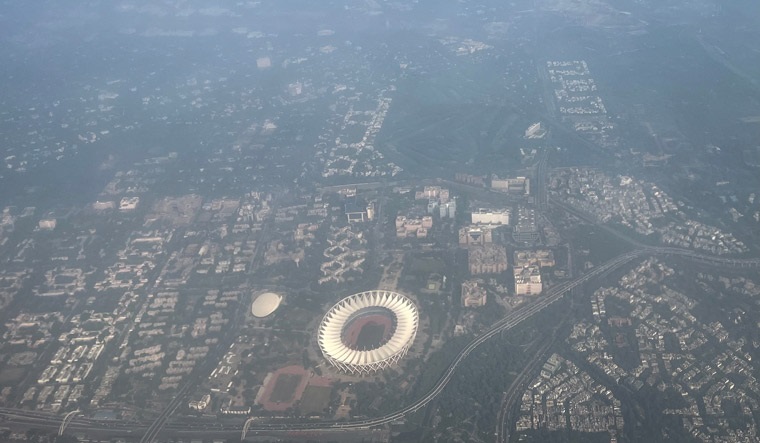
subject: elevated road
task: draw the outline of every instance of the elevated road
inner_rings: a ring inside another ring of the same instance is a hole
[[[654,247],[650,246],[645,248],[649,253],[657,255],[676,256],[685,258],[691,261],[718,267],[725,267],[743,269],[760,269],[760,258],[745,258],[747,259],[714,256],[694,251],[671,247]]]
[[[437,382],[426,394],[409,405],[392,413],[377,418],[338,422],[266,423],[249,423],[248,432],[284,430],[356,429],[383,425],[394,422],[426,406],[446,388],[461,364],[475,349],[496,335],[514,328],[559,300],[569,291],[595,279],[603,277],[638,258],[654,255],[666,255],[677,256],[703,263],[738,268],[760,268],[760,259],[738,259],[715,257],[693,251],[666,247],[644,246],[614,258],[594,268],[582,276],[554,286],[533,302],[514,311],[494,324],[464,347],[449,365]],[[114,435],[123,435],[128,432],[144,432],[142,442],[154,441],[160,430],[165,427],[167,432],[185,432],[196,430],[206,436],[229,434],[232,430],[240,433],[243,429],[243,423],[232,426],[207,422],[196,424],[173,424],[167,421],[177,408],[191,385],[188,383],[152,424],[144,424],[111,420],[105,421],[72,416],[68,428],[82,432],[110,433]],[[62,416],[34,411],[0,408],[0,415],[7,423],[26,424],[49,429],[59,429]]]
[[[527,388],[532,376],[543,366],[545,360],[548,356],[546,355],[553,344],[554,338],[546,341],[539,349],[516,377],[505,393],[504,391],[501,401],[501,405],[497,415],[495,436],[497,443],[508,443],[510,436],[510,426],[513,420],[511,408],[521,399],[523,393]]]
[[[169,418],[177,409],[185,398],[185,395],[189,390],[192,385],[186,382],[182,388],[177,393],[167,406],[148,428],[141,439],[139,443],[151,443],[155,440],[159,433],[163,428]]]
[[[476,337],[460,351],[441,376],[435,386],[422,397],[404,408],[383,416],[375,418],[341,422],[263,423],[249,423],[248,432],[282,430],[356,429],[384,425],[398,420],[426,406],[441,393],[452,379],[459,366],[473,351],[488,340],[506,330],[512,329],[562,298],[570,290],[615,270],[635,259],[647,254],[647,250],[635,250],[614,258],[590,271],[582,276],[549,289],[546,293],[534,302],[514,311],[493,325],[483,333]],[[168,433],[174,428],[167,425],[167,420],[179,405],[190,384],[187,384],[164,411],[149,426],[118,421],[99,421],[77,416],[71,419],[69,429],[80,431],[111,431],[118,435],[138,429],[146,429],[141,442],[152,442],[165,425]],[[10,409],[0,409],[0,415],[7,421],[18,423],[28,423],[36,426],[58,429],[61,422],[61,416],[33,411]],[[220,427],[217,432],[242,431],[243,423],[233,427]],[[182,424],[180,428],[184,431],[192,429],[193,425]],[[204,430],[208,427],[207,423],[202,425]]]
[[[460,364],[478,347],[494,336],[502,332],[513,328],[562,298],[565,293],[596,278],[607,274],[637,258],[646,254],[645,250],[635,250],[614,258],[578,278],[558,285],[550,289],[536,301],[517,310],[497,322],[482,334],[476,337],[460,351],[456,358],[452,361],[434,387],[425,395],[406,407],[381,417],[347,422],[325,422],[317,424],[282,424],[250,423],[248,431],[280,429],[318,429],[326,427],[335,428],[359,428],[376,426],[390,423],[399,419],[424,407],[442,392],[451,380]]]
[[[553,198],[549,198],[549,204],[601,229],[639,249],[644,250],[654,255],[666,255],[683,257],[696,262],[713,266],[750,269],[760,269],[760,258],[737,258],[716,256],[694,250],[674,247],[648,245],[643,243],[616,229],[601,223],[589,214]]]
[[[533,187],[533,193],[535,196],[535,203],[540,211],[545,212],[548,207],[547,179],[548,175],[548,160],[550,149],[549,147],[544,147],[541,152],[539,161],[536,167],[536,172]]]

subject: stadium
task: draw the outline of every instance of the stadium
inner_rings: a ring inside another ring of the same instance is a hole
[[[367,375],[396,364],[406,355],[416,336],[418,325],[418,313],[415,304],[408,298],[398,293],[390,291],[375,290],[355,294],[345,298],[333,306],[324,316],[318,330],[318,343],[321,351],[327,361],[333,366],[346,373],[358,375]]]

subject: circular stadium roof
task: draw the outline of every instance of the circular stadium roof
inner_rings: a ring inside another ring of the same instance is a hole
[[[255,298],[251,306],[251,312],[255,317],[262,318],[272,314],[279,306],[283,297],[277,293],[268,292],[259,295]]]
[[[375,290],[355,294],[345,298],[337,303],[325,314],[318,330],[318,343],[321,351],[330,364],[342,371],[353,374],[366,375],[386,368],[397,363],[405,356],[415,339],[418,326],[418,311],[413,302],[404,295],[390,291]],[[364,314],[368,315],[377,314],[377,308],[383,308],[391,313],[394,318],[395,327],[389,338],[377,348],[369,350],[363,350],[350,347],[345,343],[344,334],[347,325]]]

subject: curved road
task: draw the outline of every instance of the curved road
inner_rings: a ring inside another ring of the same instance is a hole
[[[251,423],[247,431],[296,430],[337,429],[365,428],[390,423],[420,409],[425,406],[442,392],[450,381],[459,365],[479,346],[502,331],[511,329],[562,298],[566,292],[591,280],[613,271],[634,259],[647,254],[648,250],[640,249],[618,256],[599,266],[582,276],[549,289],[540,299],[513,312],[494,324],[486,331],[472,340],[467,346],[463,348],[451,363],[433,388],[425,395],[404,408],[384,416],[368,419],[345,422],[293,423]],[[123,432],[147,428],[142,441],[152,441],[164,425],[166,420],[178,403],[172,402],[173,408],[169,408],[150,425],[138,425],[112,421],[106,422],[77,417],[69,424],[69,429]],[[52,425],[57,427],[62,419],[58,416],[31,411],[8,409],[0,409],[0,415],[10,421]],[[239,425],[235,427],[223,428],[228,431],[235,429],[242,430],[243,426]],[[177,400],[182,396],[177,395]],[[182,427],[187,430],[187,426]]]
[[[760,268],[760,259],[736,259],[713,257],[692,251],[666,247],[644,246],[616,257],[598,266],[587,273],[575,279],[550,288],[540,299],[513,312],[494,324],[464,347],[450,364],[432,389],[413,403],[395,412],[376,418],[342,422],[288,423],[249,423],[248,431],[341,429],[364,428],[391,423],[424,407],[442,392],[451,380],[459,365],[479,346],[497,334],[513,328],[562,298],[565,293],[596,278],[604,276],[637,258],[649,255],[668,255],[679,256],[707,264],[743,268]],[[142,441],[150,441],[155,438],[178,403],[172,402],[172,408],[168,408],[155,422],[150,425],[110,421],[106,422],[80,417],[74,418],[69,426],[70,429],[120,433],[146,430]],[[61,416],[15,409],[0,409],[0,415],[9,422],[32,424],[50,427],[57,429],[61,422]],[[232,427],[219,426],[219,432],[236,430],[242,432],[243,424]],[[180,425],[182,430],[190,430],[192,426]],[[166,429],[175,429],[170,424]],[[202,425],[206,430],[207,424]]]

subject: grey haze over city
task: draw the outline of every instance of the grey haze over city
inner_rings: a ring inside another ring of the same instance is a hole
[[[0,442],[403,442],[758,442],[760,434],[760,3],[753,0],[397,0],[273,0],[221,2],[193,0],[0,2]]]

